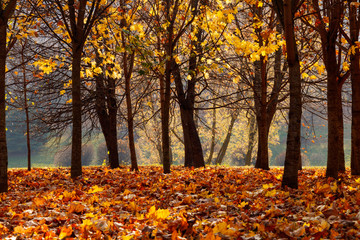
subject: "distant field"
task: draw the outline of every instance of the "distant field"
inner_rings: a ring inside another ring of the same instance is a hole
[[[52,157],[46,157],[46,156],[41,154],[32,156],[31,160],[32,164],[31,163],[32,167],[53,167],[53,161]],[[9,155],[8,163],[8,167],[11,168],[27,168],[27,156],[19,156]]]

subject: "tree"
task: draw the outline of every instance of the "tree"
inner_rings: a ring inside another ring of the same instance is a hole
[[[81,64],[84,46],[91,31],[97,20],[99,20],[106,12],[106,11],[113,2],[107,3],[100,0],[68,0],[66,3],[61,0],[55,0],[55,2],[52,1],[40,3],[41,7],[45,7],[43,4],[51,6],[55,3],[54,7],[50,9],[52,19],[48,19],[49,13],[48,15],[49,9],[42,9],[43,12],[38,11],[40,17],[48,27],[55,38],[62,42],[71,49],[71,69],[72,115],[72,143],[71,166],[71,178],[76,178],[82,175],[81,151],[82,147],[82,103],[81,84],[82,80],[81,73]],[[67,38],[70,42],[65,42]]]
[[[253,148],[256,143],[255,134],[256,136],[257,131],[255,117],[252,113],[249,113],[248,123],[249,127],[249,134],[247,151],[245,157],[245,165],[247,166],[251,166]]]
[[[320,4],[320,0],[313,0],[312,5],[316,22],[314,28],[319,33],[321,41],[321,48],[327,73],[327,91],[328,131],[328,154],[326,176],[337,179],[339,171],[345,171],[343,132],[343,121],[342,96],[342,86],[348,75],[341,73],[342,69],[340,68],[342,60],[341,55],[341,51],[337,50],[337,41],[343,21],[344,16],[344,2],[341,0],[323,0]]]
[[[121,38],[122,48],[127,49],[123,52],[122,57],[122,64],[124,76],[125,84],[125,93],[126,101],[127,117],[128,131],[129,143],[131,162],[131,170],[138,171],[138,167],[137,160],[135,145],[134,128],[134,120],[132,103],[131,94],[131,80],[133,72],[135,56],[135,50],[131,48],[129,41],[129,36],[124,32],[126,31],[121,31]],[[127,22],[125,16],[123,16],[121,22],[121,28],[130,31],[130,23]],[[125,13],[126,11],[126,6],[125,1],[121,0],[121,6],[122,12]]]
[[[4,2],[0,1],[0,192],[8,192],[8,186],[7,169],[8,161],[7,146],[6,137],[6,127],[5,94],[6,72],[6,61],[7,55],[12,45],[16,38],[12,38],[8,43],[7,34],[8,24],[10,19],[14,13],[17,4],[17,0],[11,0]]]
[[[351,175],[360,175],[360,53],[358,45],[360,22],[359,6],[357,1],[352,0],[348,2],[349,19],[350,29],[350,40],[352,50],[350,54],[350,71],[351,75],[352,97],[352,113],[351,136]]]
[[[271,124],[280,103],[286,99],[288,94],[283,91],[286,85],[285,76],[286,65],[282,59],[282,48],[283,42],[280,37],[281,35],[281,29],[276,26],[276,20],[274,10],[268,7],[263,5],[263,2],[250,2],[241,12],[239,11],[234,17],[234,21],[230,25],[226,36],[229,46],[234,49],[234,57],[229,57],[228,51],[224,53],[224,58],[227,63],[231,65],[230,71],[237,75],[239,80],[234,79],[239,83],[239,89],[242,89],[245,84],[251,90],[250,94],[243,90],[238,93],[246,99],[247,107],[252,109],[256,118],[258,143],[256,165],[254,167],[269,170],[269,135]]]
[[[193,26],[196,24],[191,24],[190,28],[196,37],[190,41],[190,51],[188,71],[190,79],[187,82],[187,87],[185,92],[182,80],[179,64],[174,61],[175,71],[174,77],[176,86],[177,96],[179,102],[180,108],[181,119],[183,131],[185,152],[185,167],[204,167],[205,163],[201,144],[194,117],[194,109],[196,93],[196,86],[198,81],[199,69],[199,65],[202,55],[202,48],[201,44],[204,40],[203,33],[203,29]],[[196,17],[202,21],[203,16],[200,16],[200,10],[202,6],[201,1],[197,0],[190,1],[191,9],[191,19],[189,23]]]
[[[300,157],[300,140],[301,134],[300,132],[301,126],[302,104],[301,85],[300,64],[297,47],[295,36],[294,23],[294,17],[298,8],[299,0],[292,1],[290,0],[276,0],[274,3],[274,8],[276,11],[280,22],[284,30],[287,53],[287,60],[289,68],[290,99],[289,120],[287,139],[284,173],[282,181],[282,187],[287,186],[293,188],[298,188],[298,172]]]

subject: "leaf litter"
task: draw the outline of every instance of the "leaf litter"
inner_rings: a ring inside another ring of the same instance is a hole
[[[247,239],[360,239],[360,194],[359,190],[360,178],[350,176],[349,172],[343,173],[337,181],[325,178],[324,168],[309,168],[299,172],[299,190],[281,189],[282,168],[277,168],[267,171],[251,168],[231,167],[210,167],[199,169],[186,169],[182,167],[173,167],[171,174],[162,174],[162,167],[140,167],[140,172],[130,172],[126,167],[113,170],[103,167],[85,167],[81,179],[71,180],[68,168],[56,168],[34,169],[30,172],[25,170],[9,170],[9,192],[0,194],[0,239],[167,239],[171,240],[182,239]]]

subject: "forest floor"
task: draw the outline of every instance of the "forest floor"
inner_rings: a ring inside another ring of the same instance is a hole
[[[250,168],[210,167],[199,169],[185,169],[181,167],[174,167],[171,174],[163,175],[161,167],[140,167],[140,172],[130,172],[128,168],[112,170],[104,167],[84,167],[82,178],[74,181],[70,179],[69,169],[63,168],[34,169],[29,172],[23,169],[9,169],[9,192],[0,194],[0,239],[7,239],[179,239],[360,239],[360,178],[350,176],[349,172],[341,176],[337,182],[324,177],[324,168],[308,168],[299,172],[299,190],[290,189],[285,191],[281,189],[282,169],[278,168],[267,171]]]

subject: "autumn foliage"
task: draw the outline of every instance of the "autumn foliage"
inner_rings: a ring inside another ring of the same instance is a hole
[[[70,180],[69,169],[59,168],[53,169],[13,170],[9,171],[10,188],[8,193],[0,194],[0,238],[20,237],[19,239],[173,239],[317,239],[325,238],[352,239],[359,238],[360,202],[360,195],[357,191],[360,184],[360,179],[345,174],[337,181],[331,181],[324,177],[325,170],[321,168],[302,170],[299,175],[299,190],[284,190],[280,189],[282,174],[282,170],[278,168],[267,171],[250,168],[234,168],[214,167],[191,170],[175,166],[171,174],[163,174],[161,167],[141,167],[139,172],[131,172],[127,169],[113,169],[98,167],[84,168],[83,177],[77,180]]]

